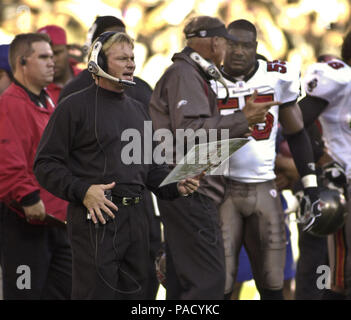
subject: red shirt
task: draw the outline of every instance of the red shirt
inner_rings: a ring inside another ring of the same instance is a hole
[[[67,202],[54,196],[39,185],[33,173],[33,164],[37,148],[43,132],[56,106],[47,98],[47,109],[44,106],[34,102],[24,88],[14,83],[13,82],[0,97],[0,200],[23,217],[24,213],[17,209],[22,199],[27,196],[38,191],[40,192],[40,198],[43,202],[46,208],[46,212],[53,215],[61,220],[66,220],[66,212]]]

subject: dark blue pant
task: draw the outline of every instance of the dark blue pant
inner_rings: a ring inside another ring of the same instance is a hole
[[[151,194],[147,189],[143,196],[143,201],[142,205],[148,220],[149,227],[150,247],[149,275],[147,282],[146,291],[146,295],[145,299],[152,300],[156,299],[157,294],[159,286],[159,283],[156,274],[155,263],[156,257],[158,253],[161,248],[161,226],[160,217],[155,215],[155,212],[152,199]]]
[[[298,300],[322,300],[324,291],[317,288],[317,279],[321,275],[317,273],[317,268],[321,265],[328,265],[328,258],[327,237],[317,237],[312,235],[307,232],[303,232],[300,225],[298,225],[299,231],[299,239],[298,243],[299,247],[299,258],[297,262],[296,274],[295,279],[296,285],[295,298]]]
[[[3,295],[5,300],[9,299],[22,300],[45,299],[55,300],[60,299],[70,299],[71,291],[71,273],[72,267],[71,250],[66,229],[43,225],[32,225],[26,222],[24,218],[19,217],[16,213],[5,207],[1,215],[1,229],[0,233],[1,253],[1,262],[3,274]],[[30,276],[29,282],[21,281],[22,277],[29,274]]]

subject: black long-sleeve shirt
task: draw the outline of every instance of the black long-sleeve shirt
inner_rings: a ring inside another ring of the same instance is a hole
[[[155,145],[146,147],[145,150],[149,150],[148,159],[152,160],[152,164],[145,164],[144,157],[144,127],[145,121],[151,121],[142,104],[124,94],[106,90],[93,84],[86,89],[68,97],[61,102],[52,116],[43,134],[38,148],[34,165],[34,172],[40,184],[51,193],[70,202],[81,202],[91,184],[106,184],[115,181],[117,185],[116,190],[120,186],[138,186],[142,188],[146,187],[162,199],[173,199],[179,195],[176,184],[169,185],[162,188],[157,187],[170,171],[166,165],[156,165],[153,161],[150,153]],[[139,147],[134,149],[133,154],[127,152],[131,146],[132,137],[127,141],[122,141],[122,134],[135,135],[133,140]],[[136,155],[136,160],[140,160],[140,163],[125,164],[122,160],[122,156]],[[152,142],[152,133],[149,129],[147,138]]]

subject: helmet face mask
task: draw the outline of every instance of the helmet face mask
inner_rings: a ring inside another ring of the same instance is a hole
[[[326,236],[330,234],[334,233],[344,225],[345,219],[347,215],[346,201],[344,195],[337,190],[333,189],[322,188],[320,192],[320,202],[319,204],[321,212],[321,215],[317,217],[311,228],[307,231],[311,234],[317,236]]]

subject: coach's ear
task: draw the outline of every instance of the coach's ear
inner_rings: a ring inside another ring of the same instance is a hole
[[[209,38],[211,45],[211,51],[215,53],[218,51],[216,50],[222,50],[222,48],[220,46],[220,39],[222,38],[215,36],[210,38]]]

